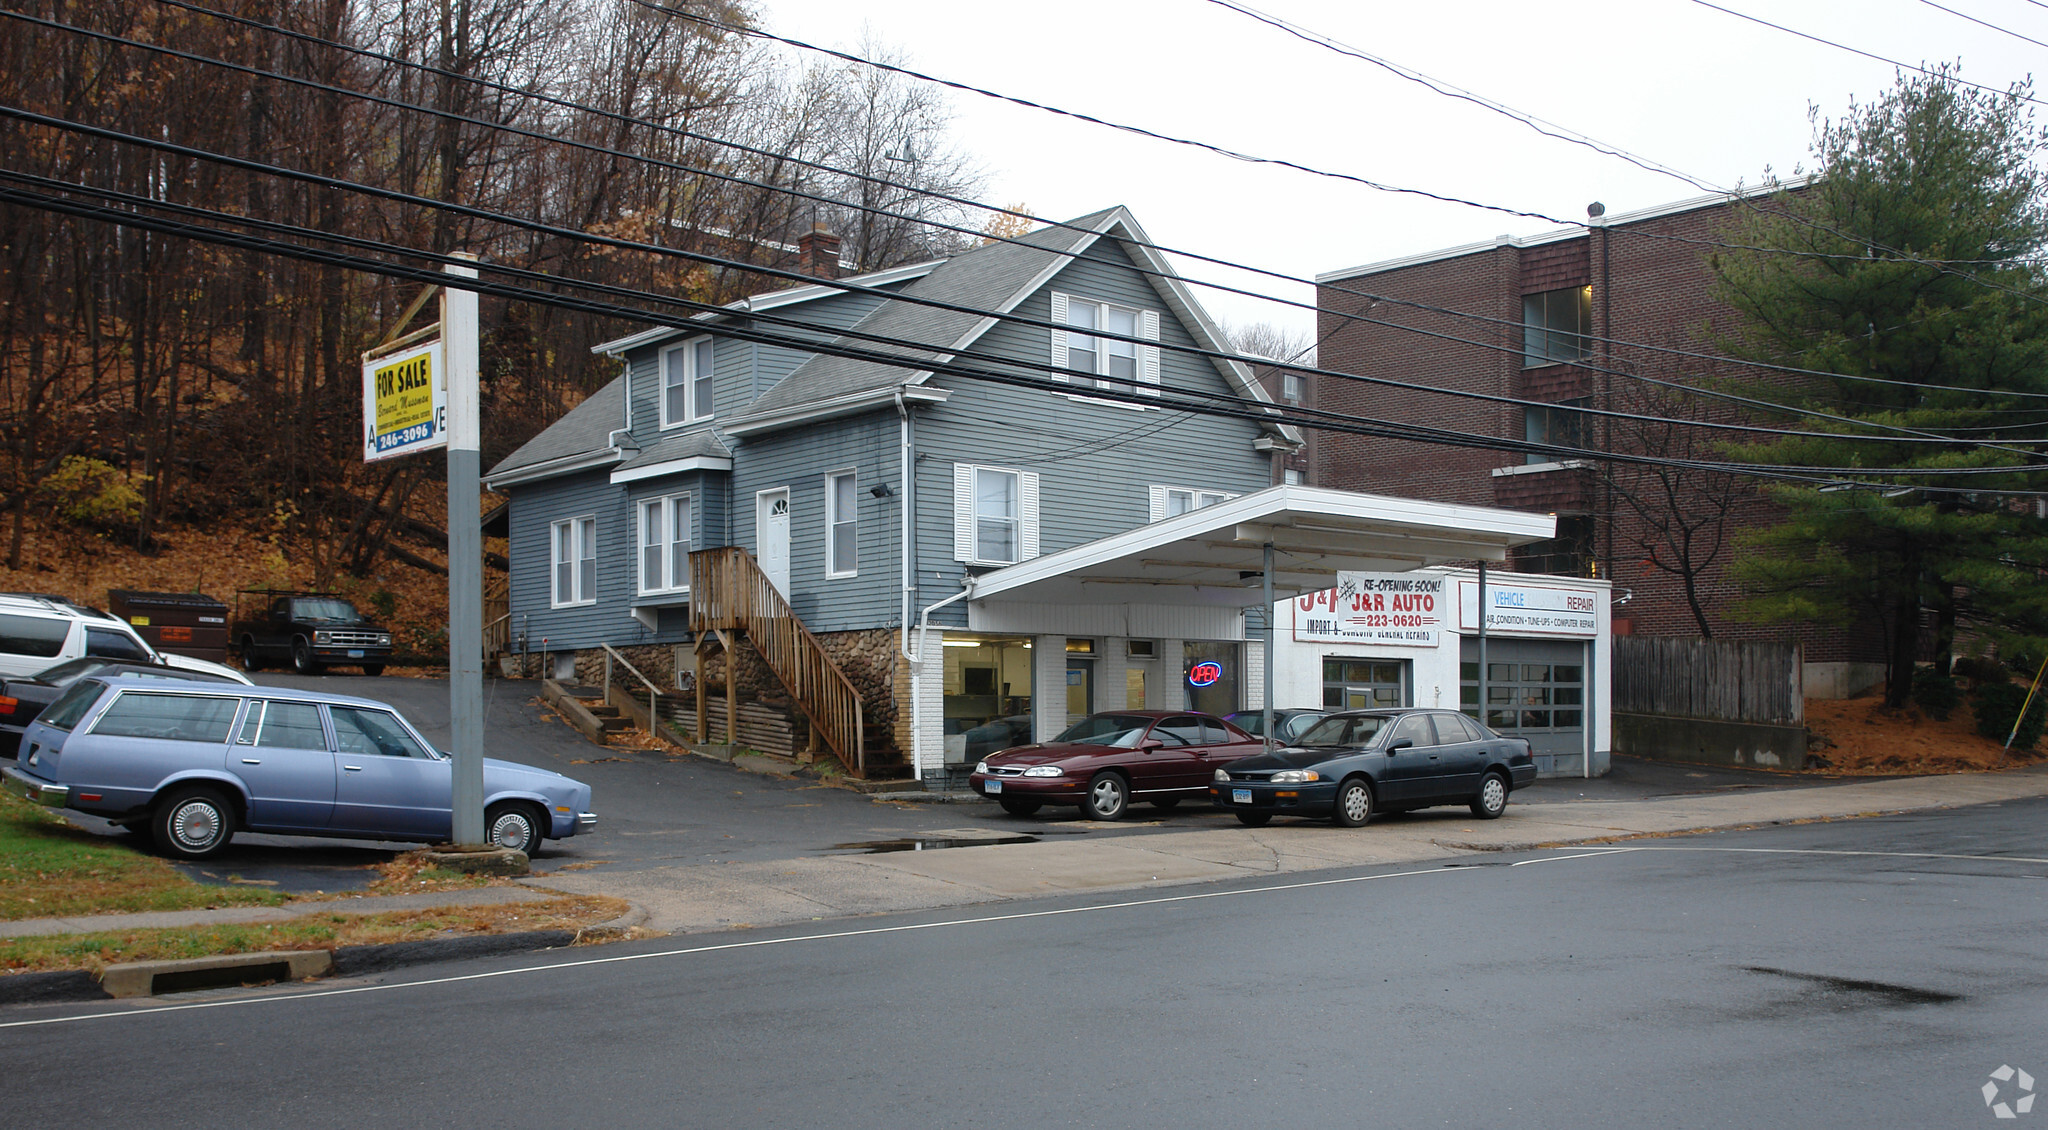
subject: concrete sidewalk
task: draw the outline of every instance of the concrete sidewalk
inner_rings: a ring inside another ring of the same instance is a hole
[[[1324,822],[1280,820],[1264,828],[1220,827],[1142,835],[1064,835],[1035,842],[753,863],[667,867],[610,875],[594,870],[525,881],[533,887],[621,897],[645,909],[647,927],[679,933],[768,926],[855,915],[961,906],[1092,890],[1137,890],[1245,876],[1291,874],[1329,868],[1437,861],[1473,853],[1925,810],[2048,796],[2048,766],[2002,772],[1865,781],[1771,791],[1514,805],[1497,821],[1478,821],[1462,810],[1440,809],[1377,819],[1365,829],[1343,830]],[[1022,820],[999,828],[978,827],[937,834],[963,840],[1033,833],[1035,825]]]
[[[727,864],[693,864],[608,873],[601,868],[526,879],[516,885],[408,895],[335,899],[284,906],[42,919],[0,923],[0,936],[38,936],[122,929],[284,921],[297,916],[539,901],[553,892],[614,896],[634,903],[633,924],[676,933],[788,924],[856,915],[963,906],[1093,890],[1140,890],[1254,875],[1285,875],[1331,868],[1439,861],[1477,853],[1926,810],[2048,796],[2048,765],[2004,772],[1847,782],[1768,790],[1515,804],[1497,821],[1481,821],[1456,808],[1377,818],[1364,830],[1337,829],[1325,821],[1282,820],[1258,829],[1227,825],[1135,835],[1117,833],[1117,825],[1061,823],[1057,829],[1025,820],[919,834],[924,838],[973,841],[1048,833],[1036,842]]]

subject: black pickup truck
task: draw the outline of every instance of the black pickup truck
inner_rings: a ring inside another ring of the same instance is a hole
[[[357,665],[369,676],[380,675],[391,655],[392,640],[390,632],[364,617],[349,600],[332,594],[249,590],[238,595],[262,612],[244,617],[239,612],[230,634],[245,669],[255,671],[269,665],[289,663],[299,674],[316,674],[329,665]]]

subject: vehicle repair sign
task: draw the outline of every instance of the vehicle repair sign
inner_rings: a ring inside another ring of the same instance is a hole
[[[1584,637],[1598,635],[1598,593],[1592,590],[1557,588],[1514,583],[1500,584],[1490,580],[1486,588],[1486,628],[1489,633]],[[1460,580],[1460,626],[1469,630],[1478,627],[1479,587],[1474,580]]]
[[[370,360],[364,363],[365,460],[375,460],[447,446],[447,399],[445,383],[445,356],[442,343],[435,341]]]
[[[1302,596],[1293,601],[1294,636],[1296,640],[1418,647],[1437,647],[1446,612],[1445,577],[1435,573],[1379,573],[1342,571],[1338,587]]]

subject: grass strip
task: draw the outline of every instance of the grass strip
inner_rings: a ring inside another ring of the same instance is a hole
[[[0,920],[177,910],[224,906],[273,906],[286,900],[283,894],[259,888],[211,887],[188,880],[163,859],[148,854],[142,837],[106,838],[72,826],[53,811],[11,794],[0,793]]]

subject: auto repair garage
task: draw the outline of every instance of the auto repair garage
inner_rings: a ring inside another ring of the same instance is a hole
[[[1322,706],[1331,709],[1389,706],[1457,706],[1476,718],[1485,702],[1484,719],[1495,731],[1529,739],[1544,776],[1597,776],[1607,771],[1611,746],[1607,692],[1611,682],[1611,585],[1603,580],[1429,567],[1409,572],[1341,574],[1338,586],[1276,604],[1275,708]],[[1478,611],[1487,608],[1483,633]]]

